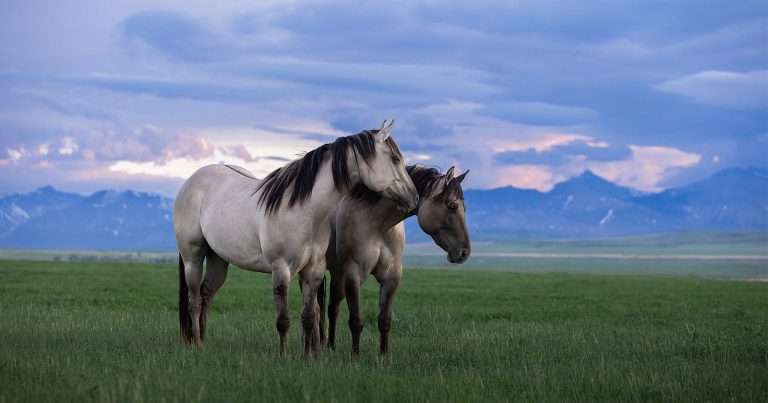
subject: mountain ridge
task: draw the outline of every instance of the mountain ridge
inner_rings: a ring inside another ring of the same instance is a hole
[[[526,238],[592,238],[705,229],[728,231],[768,231],[768,169],[750,167],[724,169],[705,179],[688,185],[648,194],[615,184],[589,171],[557,184],[548,192],[517,188],[510,186],[485,190],[465,189],[468,229],[473,240],[492,241]],[[172,227],[172,199],[153,193],[108,189],[84,195],[59,191],[48,185],[26,194],[12,194],[0,197],[0,247],[7,248],[55,249],[59,248],[92,249],[175,250],[175,242]],[[408,242],[429,241],[413,218],[405,222]]]

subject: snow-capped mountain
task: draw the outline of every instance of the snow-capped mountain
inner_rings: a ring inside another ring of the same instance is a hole
[[[731,168],[720,172],[703,181],[653,194],[644,194],[612,183],[588,171],[579,176],[558,184],[547,193],[510,187],[487,190],[465,190],[467,206],[467,222],[472,240],[497,240],[539,237],[569,238],[614,236],[702,229],[729,231],[768,231],[768,170],[759,168]],[[413,219],[406,223],[409,243],[428,240]]]
[[[768,170],[759,168],[733,168],[722,171],[703,181],[653,194],[644,194],[612,183],[588,171],[581,175],[558,184],[549,193],[508,187],[486,190],[466,190],[467,222],[472,240],[504,240],[538,237],[564,238],[601,237],[687,230],[768,231]],[[60,192],[48,186],[27,194],[17,194],[0,197],[0,248],[170,250],[176,249],[172,226],[172,200],[155,194],[108,190],[97,192],[89,196]],[[414,219],[409,219],[406,224],[408,242],[422,242],[429,239],[421,231]]]
[[[48,186],[26,195],[12,195],[0,200],[0,213],[4,216],[21,216],[26,215],[30,217],[0,237],[0,246],[7,248],[62,248],[168,250],[175,249],[172,225],[172,200],[155,194],[141,193],[130,191],[119,192],[112,190],[99,191],[87,197],[58,192]],[[17,212],[15,208],[21,206],[34,206],[34,209]],[[26,198],[37,199],[42,195],[46,196],[37,204],[29,202]],[[13,202],[6,202],[8,198],[13,198]]]
[[[81,195],[56,191],[52,186],[46,186],[38,189],[34,192],[22,195],[16,194],[11,195],[0,198],[0,239],[24,224],[40,216],[49,211],[61,210],[86,198]]]

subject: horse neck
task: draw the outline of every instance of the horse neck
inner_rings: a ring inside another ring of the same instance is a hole
[[[340,203],[342,199],[348,192],[339,190],[335,185],[332,172],[332,162],[329,157],[321,166],[317,174],[310,199],[306,202],[306,209],[314,220],[325,219],[332,210]],[[348,167],[350,179],[350,188],[359,183],[360,177],[353,151],[348,154]]]
[[[427,214],[422,211],[422,207],[426,205],[424,202],[430,198],[435,196],[437,194],[435,191],[431,191],[424,194],[420,194],[418,203],[416,208],[413,210],[411,215],[416,215],[418,218],[422,213]],[[420,227],[424,233],[431,235],[422,225],[422,219],[416,219]]]
[[[408,218],[419,214],[424,198],[429,197],[429,194],[425,195],[420,194],[418,203],[416,207],[407,213],[402,212],[394,201],[388,199],[382,198],[372,206],[358,206],[358,211],[364,211],[369,218],[370,227],[375,229],[380,233],[385,233],[393,227]]]
[[[317,174],[316,180],[313,186],[311,197],[303,204],[305,211],[303,214],[307,217],[312,217],[314,221],[328,215],[332,209],[342,199],[343,195],[335,186],[333,180],[330,164],[325,163]]]
[[[382,198],[372,204],[369,202],[348,197],[342,204],[340,212],[340,216],[344,222],[353,223],[357,226],[358,235],[364,237],[376,237],[385,233],[409,216],[399,210],[395,202]]]

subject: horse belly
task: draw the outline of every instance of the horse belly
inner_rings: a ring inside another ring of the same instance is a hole
[[[244,209],[243,203],[238,203],[234,197],[229,199],[220,198],[216,200],[209,200],[210,204],[204,205],[201,214],[201,228],[208,246],[221,257],[232,264],[247,270],[267,273],[271,273],[271,267],[264,257],[258,232],[258,225],[248,214],[248,209]]]
[[[264,255],[260,255],[251,258],[246,261],[239,263],[233,263],[237,266],[243,269],[250,271],[264,273],[272,273],[272,268],[270,264],[263,256]]]
[[[213,224],[209,223],[203,225],[203,233],[208,244],[211,249],[228,262],[247,270],[267,273],[271,273],[271,266],[265,258],[257,234],[253,233],[252,229],[241,223],[246,220],[240,220],[239,224],[231,222],[228,223],[220,222]]]

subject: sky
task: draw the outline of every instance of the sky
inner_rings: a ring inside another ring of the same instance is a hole
[[[393,134],[409,163],[471,171],[463,186],[482,189],[512,185],[546,191],[559,182],[588,170],[616,183],[649,193],[687,184],[732,166],[768,166],[768,4],[764,1],[483,1],[413,1],[391,2],[331,1],[33,1],[0,3],[0,193],[25,192],[46,185],[83,194],[106,188],[150,191],[173,196],[185,178],[204,165],[223,162],[246,167],[260,178],[299,155],[340,136],[378,127],[384,119],[396,118]]]

